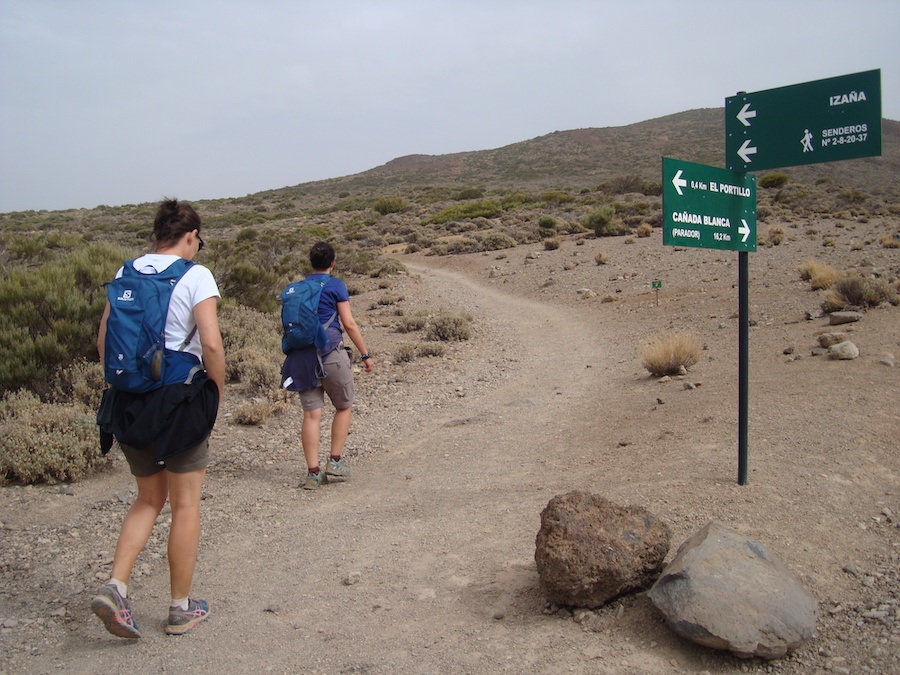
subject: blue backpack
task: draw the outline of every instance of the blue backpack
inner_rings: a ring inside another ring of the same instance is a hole
[[[134,393],[143,393],[157,389],[164,385],[191,381],[195,373],[203,368],[197,356],[184,351],[196,331],[196,326],[176,351],[165,348],[165,326],[169,305],[174,287],[194,263],[180,258],[161,273],[144,274],[135,269],[133,260],[125,261],[121,277],[106,284],[110,312],[108,317],[104,347],[104,379],[116,389]]]
[[[330,276],[317,279],[304,279],[288,285],[281,294],[282,305],[281,316],[283,329],[282,350],[285,354],[295,350],[315,346],[319,351],[327,345],[328,339],[325,328],[333,322],[337,314],[336,311],[324,325],[319,321],[318,308],[322,291]]]

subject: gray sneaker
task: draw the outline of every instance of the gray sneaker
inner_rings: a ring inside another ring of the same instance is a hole
[[[351,470],[346,464],[343,458],[336,460],[330,457],[329,457],[326,464],[325,472],[327,476],[332,476],[347,479],[350,477]]]
[[[201,622],[205,620],[209,614],[209,607],[206,600],[190,598],[188,602],[188,610],[183,610],[177,607],[170,607],[169,612],[168,622],[165,628],[165,633],[171,635],[181,635],[188,632]]]
[[[316,490],[323,484],[327,482],[326,472],[320,470],[318,474],[314,474],[308,471],[305,481],[301,487],[305,490]]]
[[[125,638],[134,639],[140,638],[141,634],[135,621],[129,601],[121,595],[115,585],[108,584],[103,586],[93,598],[91,604],[91,609],[101,620],[108,631],[114,635]]]

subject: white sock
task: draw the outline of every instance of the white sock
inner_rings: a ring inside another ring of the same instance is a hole
[[[114,578],[110,578],[109,583],[115,586],[120,594],[123,598],[127,598],[127,584],[119,579]]]
[[[189,606],[189,599],[190,598],[186,597],[181,599],[172,599],[170,605],[173,608],[177,608],[186,611]]]

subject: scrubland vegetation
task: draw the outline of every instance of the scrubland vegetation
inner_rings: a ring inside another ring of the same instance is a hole
[[[251,396],[271,401],[240,412],[239,418],[252,424],[279,406],[280,331],[278,294],[285,284],[308,273],[307,249],[317,240],[331,241],[337,252],[338,270],[353,295],[367,296],[354,310],[376,312],[396,307],[393,329],[411,337],[389,356],[398,363],[444,354],[444,343],[471,339],[473,320],[438,309],[404,316],[401,296],[391,289],[390,278],[406,273],[402,263],[386,254],[418,252],[433,256],[502,251],[523,244],[536,244],[552,252],[567,238],[626,236],[630,240],[658,235],[662,222],[661,185],[635,174],[622,174],[586,185],[560,162],[558,184],[540,185],[510,170],[506,180],[486,178],[468,185],[421,184],[423,173],[392,181],[374,171],[367,181],[360,176],[270,191],[241,198],[193,202],[203,219],[206,247],[197,260],[211,268],[222,291],[221,324],[227,352],[228,380]],[[34,481],[75,479],[99,463],[92,415],[103,384],[94,345],[105,298],[104,287],[122,261],[147,250],[155,203],[50,212],[0,213],[0,307],[0,419],[8,430],[0,444],[0,480]],[[837,233],[878,218],[883,230],[854,243],[855,249],[900,247],[900,203],[891,191],[841,186],[826,176],[795,181],[787,172],[761,174],[758,183],[758,234],[760,246],[788,246],[798,238],[816,239],[828,248],[838,245]],[[823,308],[867,307],[898,300],[896,278],[869,278],[810,260],[798,268],[803,279],[825,294]],[[670,373],[695,362],[698,342],[683,335],[653,338],[644,353],[644,366],[653,374]],[[593,261],[606,265],[610,256],[600,251]],[[527,165],[526,155],[509,165]]]

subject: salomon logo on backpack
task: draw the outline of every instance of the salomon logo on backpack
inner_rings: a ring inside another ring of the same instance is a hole
[[[325,328],[335,319],[336,313],[323,325],[318,318],[318,307],[322,291],[329,277],[319,280],[305,279],[288,285],[281,294],[282,306],[281,315],[283,328],[282,351],[286,354],[294,350],[311,347],[322,349],[327,345],[328,339]]]
[[[118,390],[136,393],[146,393],[167,384],[189,381],[195,372],[201,368],[200,359],[184,350],[193,336],[193,330],[177,351],[165,348],[165,326],[170,300],[175,286],[194,263],[180,259],[161,272],[152,274],[143,274],[134,269],[133,260],[124,262],[122,275],[106,285],[110,312],[108,317],[104,347],[104,373],[106,381]]]

